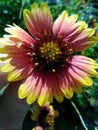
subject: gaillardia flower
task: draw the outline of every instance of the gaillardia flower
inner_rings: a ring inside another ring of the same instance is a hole
[[[56,111],[54,110],[52,105],[50,106],[47,104],[43,106],[40,106],[36,104],[35,105],[31,111],[32,111],[31,120],[32,118],[32,120],[37,122],[36,125],[36,127],[35,128],[39,126],[43,128],[44,129],[50,130],[53,129],[54,123],[54,119],[59,115],[58,111]]]
[[[79,55],[75,55],[74,51],[75,52],[82,51],[94,45],[97,41],[93,35],[95,31],[91,28],[87,28],[87,24],[83,21],[77,21],[78,15],[73,15],[69,16],[67,11],[62,12],[62,14],[57,18],[52,25],[52,18],[51,13],[47,4],[43,2],[40,7],[35,3],[32,7],[31,11],[25,9],[23,13],[25,23],[28,30],[30,34],[29,34],[21,28],[14,24],[13,26],[10,25],[4,30],[11,35],[5,35],[0,41],[3,47],[0,48],[0,52],[3,53],[8,54],[5,61],[5,65],[0,69],[4,72],[8,72],[8,81],[12,82],[16,81],[23,80],[23,81],[19,88],[18,94],[20,99],[27,98],[27,103],[31,104],[36,101],[41,105],[52,102],[54,97],[57,101],[62,102],[65,97],[69,99],[73,96],[73,92],[79,93],[82,91],[82,87],[92,86],[93,82],[92,77],[98,76],[98,74],[95,69],[98,68],[98,64],[93,60],[87,57]]]

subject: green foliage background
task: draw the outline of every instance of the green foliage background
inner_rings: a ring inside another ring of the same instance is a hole
[[[14,23],[23,28],[26,29],[23,19],[22,14],[23,9],[26,8],[30,9],[31,5],[35,2],[41,4],[41,2],[47,2],[50,6],[50,8],[52,12],[53,19],[54,21],[63,10],[67,10],[69,13],[70,14],[77,14],[79,15],[79,19],[84,20],[87,22],[89,27],[92,27],[96,29],[96,34],[95,34],[98,38],[98,0],[53,0],[1,0],[0,3],[0,37],[1,37],[5,34],[4,29],[8,23],[12,25]],[[93,86],[87,89],[84,89],[82,94],[74,95],[73,99],[72,99],[75,103],[77,107],[81,113],[86,124],[89,130],[98,130],[98,78],[96,78],[95,80],[94,78],[94,82]],[[77,113],[76,112],[72,105],[71,106],[70,100],[65,99],[65,101],[64,102],[60,104],[55,101],[54,102],[53,107],[60,112],[58,119],[56,119],[54,127],[54,130],[84,130],[83,125],[82,125]],[[81,52],[82,54],[90,57],[94,59],[98,62],[98,44],[95,45],[95,46],[85,51]]]

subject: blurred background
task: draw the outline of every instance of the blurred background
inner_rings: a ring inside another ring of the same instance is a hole
[[[98,0],[0,0],[0,37],[1,37],[5,34],[4,29],[8,23],[12,25],[14,23],[23,28],[26,29],[23,19],[22,12],[23,14],[23,9],[26,8],[30,9],[33,3],[36,2],[40,4],[43,2],[44,2],[48,3],[52,12],[53,19],[54,21],[63,10],[67,10],[69,13],[70,14],[78,14],[80,20],[85,20],[88,24],[89,27],[95,28],[96,32],[95,34],[98,38]],[[94,83],[92,87],[85,89],[84,89],[82,94],[74,95],[73,99],[72,99],[80,113],[81,113],[82,117],[88,128],[88,130],[98,130],[98,78],[94,78]],[[65,99],[66,100],[62,103],[59,103],[54,100],[53,106],[55,110],[56,110],[59,112],[59,116],[55,119],[55,122],[53,130],[86,130],[83,126],[80,120],[79,116],[69,100]],[[93,47],[82,52],[81,51],[82,55],[84,55],[90,57],[94,59],[98,62],[98,44]],[[30,112],[29,111],[26,117],[23,125],[23,130],[32,130],[34,123],[31,119],[30,116]]]

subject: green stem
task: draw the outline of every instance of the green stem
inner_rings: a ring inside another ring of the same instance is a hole
[[[0,91],[0,96],[2,96],[9,85],[9,83],[5,85]]]
[[[81,121],[83,126],[85,129],[85,130],[89,130],[88,129],[81,115],[81,114],[78,109],[74,102],[71,100],[70,100],[72,105],[77,113]]]

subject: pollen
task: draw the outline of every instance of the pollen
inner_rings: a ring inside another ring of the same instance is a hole
[[[54,61],[58,61],[58,58],[61,53],[60,49],[57,43],[51,42],[47,42],[49,43],[44,43],[40,48],[41,57],[45,59],[47,63],[53,62]]]
[[[52,72],[56,72],[56,70],[54,69],[52,69]]]
[[[37,62],[36,61],[35,66],[38,66],[40,64]]]
[[[37,54],[33,52],[32,55],[35,56]]]
[[[52,115],[48,114],[45,119],[45,123],[46,122],[50,125],[48,126],[53,126],[54,122],[54,117]]]

